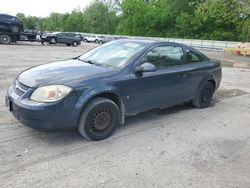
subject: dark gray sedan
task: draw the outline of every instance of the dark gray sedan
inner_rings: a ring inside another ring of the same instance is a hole
[[[82,136],[90,140],[101,140],[110,136],[118,125],[124,123],[126,116],[132,115],[152,109],[162,109],[186,102],[190,102],[199,108],[207,108],[210,104],[215,90],[219,87],[221,80],[221,63],[216,60],[211,60],[203,54],[192,48],[181,44],[148,40],[128,40],[124,39],[110,42],[100,46],[78,57],[68,60],[37,66],[21,73],[12,84],[8,90],[6,98],[6,104],[15,117],[27,126],[39,129],[72,129],[77,128]]]
[[[41,39],[42,45],[44,42],[48,42],[50,44],[55,44],[59,43],[62,44],[66,44],[67,46],[71,46],[71,45],[75,47],[81,44],[82,36],[80,34],[65,32],[61,33],[46,33],[41,35]]]

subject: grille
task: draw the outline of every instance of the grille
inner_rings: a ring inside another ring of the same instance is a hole
[[[20,117],[19,121],[25,125],[29,127],[36,128],[44,129],[49,128],[51,128],[52,127],[50,122],[42,120],[33,119],[24,117]]]
[[[26,86],[18,81],[16,79],[13,84],[13,87],[16,94],[20,96],[27,92],[27,91],[29,88],[30,87]]]

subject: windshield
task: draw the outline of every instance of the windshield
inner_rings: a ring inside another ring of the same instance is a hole
[[[138,42],[134,42],[121,40],[122,41],[113,41],[96,48],[86,53],[79,57],[79,60],[89,63],[108,67],[119,68],[123,67],[127,64],[129,59],[138,52],[142,50],[145,46],[146,45]]]

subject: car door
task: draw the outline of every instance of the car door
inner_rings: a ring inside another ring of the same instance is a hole
[[[64,43],[65,41],[65,33],[60,33],[58,34],[57,35],[57,42],[60,43]]]
[[[211,64],[209,63],[209,59],[199,52],[193,49],[188,49],[187,52],[187,61],[186,65],[188,68],[191,75],[191,84],[190,88],[192,88],[192,90],[191,92],[193,96],[195,96],[197,91],[205,76],[209,74],[209,70],[211,69]]]
[[[71,44],[72,44],[74,40],[74,34],[72,33],[67,33],[66,36],[66,42],[64,43]]]
[[[190,91],[189,87],[190,85],[190,75],[188,69],[185,68],[186,54],[184,50],[181,45],[170,45],[166,44],[166,45],[155,46],[147,51],[139,60],[133,67],[131,71],[131,81],[130,85],[131,101],[130,110],[132,113],[136,113],[154,108],[162,108],[170,106],[181,103],[189,99]],[[139,75],[135,73],[135,67],[142,65],[144,62],[150,63],[156,66],[157,70],[154,72],[145,72]]]

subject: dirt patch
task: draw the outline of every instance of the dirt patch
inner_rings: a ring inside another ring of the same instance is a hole
[[[215,94],[216,100],[220,100],[230,98],[239,96],[244,95],[249,93],[242,90],[236,89],[219,89]]]

